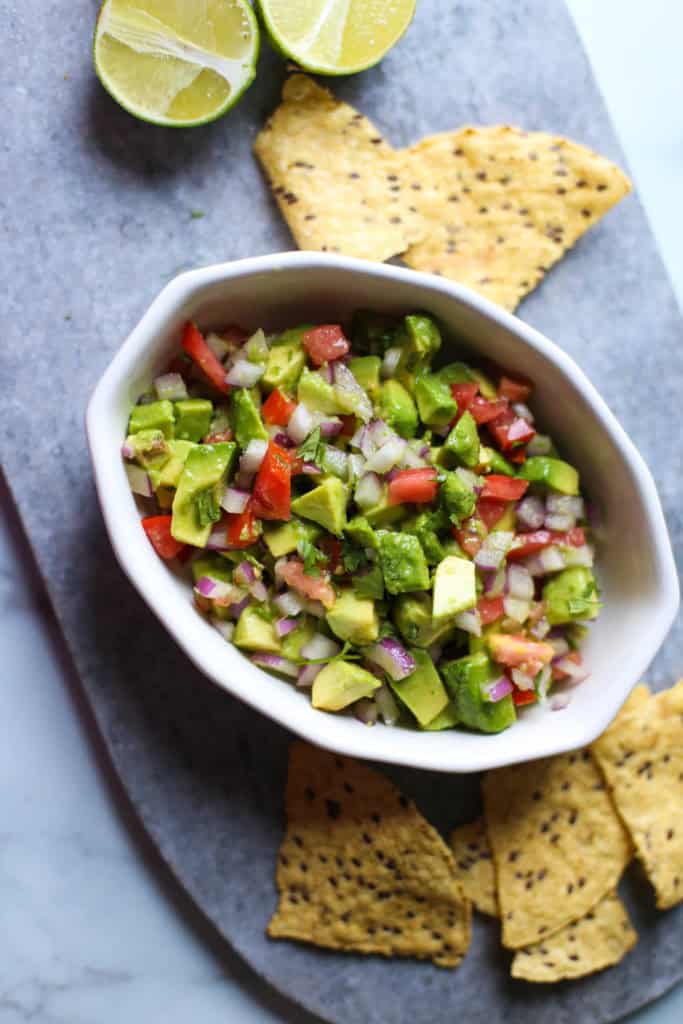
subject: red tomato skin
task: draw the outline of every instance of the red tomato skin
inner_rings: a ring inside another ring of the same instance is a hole
[[[525,534],[518,534],[513,541],[512,546],[507,554],[507,561],[515,561],[537,553],[547,547],[554,544],[575,547],[582,547],[585,543],[585,531],[580,527],[575,527],[565,533],[557,532],[541,529]]]
[[[431,502],[435,500],[438,488],[436,469],[429,467],[417,469],[409,469],[401,471],[391,480],[388,486],[388,505],[395,505],[407,503],[420,503]]]
[[[296,408],[296,403],[290,399],[276,387],[271,393],[263,404],[261,409],[262,417],[266,423],[282,426],[286,426],[293,413]]]
[[[221,362],[210,349],[198,328],[192,322],[188,322],[185,326],[181,343],[183,349],[192,359],[215,388],[225,394],[230,394],[230,386],[226,381],[226,371]]]
[[[258,538],[258,534],[255,529],[254,514],[251,500],[242,513],[226,514],[227,524],[227,538],[231,548],[246,548],[255,543]]]
[[[162,559],[167,560],[177,557],[185,550],[186,545],[175,540],[171,534],[172,515],[160,515],[147,517],[142,520],[143,529],[155,550]]]
[[[350,349],[350,344],[343,331],[342,327],[337,324],[329,324],[313,327],[303,335],[302,342],[312,362],[319,367],[325,363],[334,361],[347,355]]]
[[[489,532],[500,520],[505,513],[507,508],[508,502],[486,497],[484,495],[477,503],[477,513],[484,523]]]
[[[288,520],[291,516],[291,460],[288,452],[271,441],[256,476],[252,494],[252,503],[254,515],[259,518],[269,520]]]
[[[478,425],[482,425],[496,419],[509,408],[508,403],[505,399],[499,399],[494,401],[490,401],[480,396],[475,396],[469,406],[469,410]]]
[[[506,501],[516,501],[523,497],[528,488],[529,484],[527,480],[521,480],[501,474],[490,474],[485,479],[484,487],[481,493],[481,498],[488,498]]]
[[[534,690],[522,690],[515,687],[512,694],[514,704],[519,707],[534,704],[537,698]]]
[[[464,382],[460,383],[455,383],[451,384],[451,393],[457,404],[458,408],[457,416],[453,422],[456,422],[464,412],[468,410],[479,389],[479,384],[475,382]]]
[[[503,375],[500,380],[498,391],[499,395],[512,403],[521,402],[526,402],[531,393],[531,385],[519,380]]]
[[[460,527],[454,526],[452,529],[452,534],[462,549],[469,557],[473,559],[480,549],[483,541],[473,524],[473,520],[469,519]]]
[[[480,616],[482,626],[486,626],[502,617],[504,613],[504,600],[502,595],[495,598],[490,598],[482,597],[479,601],[477,606]]]

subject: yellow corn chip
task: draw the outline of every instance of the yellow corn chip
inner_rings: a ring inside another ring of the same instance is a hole
[[[480,818],[473,822],[459,827],[452,832],[450,842],[456,865],[456,876],[460,882],[466,899],[470,899],[475,908],[485,914],[497,917],[499,914],[494,867],[484,821]]]
[[[632,854],[627,834],[613,806],[600,772],[586,749],[552,758],[507,767],[487,773],[483,783],[486,828],[494,860],[504,946],[518,948],[545,938],[589,912],[617,883]]]
[[[604,774],[617,807],[631,835],[639,858],[656,891],[658,909],[668,909],[683,900],[683,679],[671,689],[658,693],[622,712],[607,732],[594,743],[592,750]]]
[[[414,268],[439,274],[463,283],[511,311],[538,284],[547,270],[576,242],[578,238],[630,190],[630,181],[614,164],[586,148],[561,137],[541,132],[526,132],[507,126],[471,127],[426,138],[404,153],[404,166],[409,175],[415,205],[426,221],[426,235],[403,255],[404,261]]]
[[[280,895],[279,905],[267,929],[272,938],[287,938],[347,951],[427,958],[442,966],[455,967],[469,947],[471,910],[455,877],[453,858],[446,844],[416,809],[387,779],[360,762],[334,755],[298,741],[291,746],[286,797],[287,828],[278,859],[277,882]]]
[[[422,235],[422,222],[414,207],[412,193],[404,187],[402,162],[370,121],[352,107],[340,101],[305,75],[295,74],[285,83],[282,102],[257,137],[254,149],[269,179],[278,203],[299,247],[303,249],[329,251],[381,261],[403,251]]]
[[[637,935],[630,922],[627,911],[615,892],[609,892],[588,914],[545,939],[517,951],[512,961],[511,972],[513,977],[532,982],[555,982],[565,979],[574,979],[588,975],[619,963],[636,943]]]

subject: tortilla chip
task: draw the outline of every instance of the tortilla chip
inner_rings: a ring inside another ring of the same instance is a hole
[[[460,882],[465,898],[471,901],[476,909],[485,914],[496,917],[499,913],[494,867],[484,821],[480,818],[473,822],[459,827],[452,832],[450,842],[456,865],[456,876]]]
[[[525,132],[509,126],[471,127],[426,138],[404,152],[404,167],[408,171],[416,207],[426,220],[427,234],[402,257],[411,267],[436,273],[463,283],[511,311],[538,284],[546,272],[585,232],[631,189],[630,181],[614,164],[586,148],[561,137],[541,132]]]
[[[683,679],[671,689],[655,694],[646,701],[620,714],[611,727],[593,745],[593,752],[605,776],[617,808],[633,839],[638,857],[655,889],[658,909],[668,909],[683,900]]]
[[[638,936],[631,924],[627,911],[615,892],[609,892],[588,914],[547,938],[516,952],[511,965],[512,977],[532,982],[555,982],[565,979],[574,979],[588,975],[619,963],[635,944]]]
[[[422,236],[422,222],[414,207],[413,193],[404,187],[402,162],[371,122],[352,107],[340,101],[305,75],[295,73],[285,83],[282,102],[257,137],[254,149],[269,179],[276,199],[300,249],[329,251],[381,261],[405,250],[409,244]]]
[[[506,947],[518,948],[546,938],[592,909],[617,883],[633,852],[626,832],[614,808],[601,775],[587,749],[488,772],[483,782],[486,827],[494,861],[502,924],[502,941]]]
[[[297,742],[291,746],[286,796],[287,828],[278,859],[277,883],[280,894],[279,905],[267,929],[272,938],[290,938],[345,951],[428,958],[440,966],[455,967],[469,947],[471,910],[455,877],[453,858],[446,844],[416,809],[386,778],[359,762]]]

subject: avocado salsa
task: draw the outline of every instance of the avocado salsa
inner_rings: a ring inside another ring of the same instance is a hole
[[[326,711],[352,710],[363,723],[409,724],[428,731],[462,727],[494,734],[510,726],[525,705],[548,702],[556,708],[568,701],[567,689],[587,677],[578,648],[588,622],[597,616],[600,605],[585,507],[576,469],[561,458],[550,437],[537,432],[528,404],[533,386],[513,373],[442,360],[440,328],[421,312],[395,318],[359,309],[347,330],[339,324],[300,325],[272,335],[231,327],[204,335],[193,322],[184,327],[180,353],[132,410],[122,451],[131,488],[149,506],[141,524],[160,558],[190,564],[195,605],[223,635],[256,664],[310,692],[313,707]]]

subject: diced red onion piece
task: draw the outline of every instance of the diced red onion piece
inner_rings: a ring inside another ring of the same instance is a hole
[[[353,435],[350,439],[349,444],[352,448],[360,449],[363,438],[367,435],[368,429],[366,425],[362,425]]]
[[[237,489],[233,487],[227,487],[224,492],[221,502],[221,507],[227,512],[233,514],[239,514],[244,511],[250,498],[249,492]]]
[[[561,532],[571,530],[575,525],[575,519],[572,515],[555,513],[551,514],[545,514],[544,524],[545,528],[549,530]]]
[[[552,449],[552,443],[549,436],[541,434],[537,434],[527,443],[527,452],[529,456],[547,455]]]
[[[549,494],[546,500],[546,509],[548,514],[554,514],[571,516],[575,519],[580,519],[584,518],[585,512],[585,506],[582,498],[575,496],[556,494]]]
[[[334,363],[334,388],[338,395],[353,395],[352,412],[364,422],[368,422],[372,418],[373,412],[372,402],[366,392],[358,383],[353,374],[343,362],[338,361]]]
[[[513,598],[529,601],[533,599],[534,595],[534,584],[533,579],[529,571],[525,566],[518,564],[512,564],[507,567],[507,593]]]
[[[366,649],[365,654],[368,659],[381,667],[395,681],[405,678],[414,672],[416,668],[415,660],[399,642],[390,637],[385,637],[377,643]]]
[[[310,688],[321,670],[326,666],[322,664],[321,664],[303,666],[298,673],[296,686],[300,688]]]
[[[254,386],[265,372],[265,365],[250,362],[246,359],[238,358],[233,364],[226,376],[226,382],[234,387],[249,388]]]
[[[239,467],[241,473],[253,475],[258,471],[265,456],[268,446],[268,442],[261,439],[251,439],[240,459]]]
[[[340,652],[341,648],[335,641],[321,633],[317,633],[306,643],[301,648],[301,657],[308,660],[317,661],[321,659],[328,659],[333,657]]]
[[[251,595],[257,602],[262,603],[266,602],[268,599],[268,591],[266,585],[260,580],[256,580],[248,588]]]
[[[259,666],[286,676],[293,678],[298,678],[299,673],[299,669],[297,665],[291,661],[279,655],[266,652],[256,652],[251,656],[251,660]]]
[[[379,477],[374,473],[366,472],[358,482],[355,488],[354,495],[355,500],[361,509],[368,509],[380,503],[383,493],[383,484]]]
[[[534,683],[536,692],[538,697],[541,702],[545,702],[547,697],[548,692],[552,683],[552,670],[550,665],[544,665]]]
[[[535,639],[540,640],[544,639],[547,636],[551,629],[550,624],[546,618],[542,617],[530,628],[529,632],[533,635]]]
[[[343,450],[327,445],[322,460],[323,468],[325,472],[330,473],[344,480],[347,478],[348,470],[347,462],[348,458],[347,453]]]
[[[513,692],[513,686],[509,679],[505,676],[501,677],[491,682],[481,684],[482,697],[486,700],[493,703],[498,702]]]
[[[297,628],[298,623],[295,618],[281,618],[275,621],[275,630],[278,637],[283,637],[287,635]]]
[[[251,602],[250,596],[246,595],[241,601],[231,604],[229,610],[231,617],[237,621],[244,610]]]
[[[210,533],[206,544],[207,550],[218,551],[230,550],[230,544],[228,539],[226,526],[218,525],[213,528]]]
[[[533,414],[527,405],[521,402],[517,402],[512,405],[512,408],[515,414],[530,424],[534,424],[534,418]]]
[[[480,615],[478,609],[469,609],[459,613],[454,617],[453,621],[456,627],[474,636],[481,636],[482,631]]]
[[[562,636],[548,638],[547,642],[552,646],[555,653],[555,657],[553,660],[560,658],[569,653],[570,649],[570,646],[566,639]]]
[[[550,707],[551,711],[560,711],[566,708],[570,703],[572,699],[572,694],[569,692],[562,692],[560,693],[554,694],[550,702]]]
[[[386,422],[380,419],[375,419],[368,425],[368,435],[375,448],[381,447],[398,436]]]
[[[390,379],[395,373],[402,354],[402,347],[390,347],[385,353],[381,367],[381,374],[384,379]]]
[[[125,441],[121,448],[121,454],[123,458],[129,460],[134,458],[136,453],[134,447],[126,442]]]
[[[485,570],[493,570],[498,569],[511,545],[515,535],[509,531],[494,531],[487,536],[474,560],[478,568]]]
[[[233,622],[222,620],[212,616],[210,620],[212,626],[213,626],[227,642],[232,640],[235,628],[235,623]]]
[[[520,624],[525,622],[529,615],[531,608],[531,601],[517,598],[507,595],[503,600],[505,615]]]
[[[306,475],[313,476],[320,476],[322,473],[322,469],[313,462],[307,461],[302,464],[302,473]]]
[[[137,465],[133,465],[127,464],[125,468],[126,473],[131,491],[136,494],[147,498],[152,497],[154,493],[151,481],[146,471]]]
[[[534,690],[534,677],[515,668],[511,672],[513,682],[518,688],[524,691],[530,691]]]
[[[529,429],[529,425],[526,420],[518,416],[511,424],[508,429],[508,440],[511,442],[522,440],[528,435]]]
[[[355,717],[364,724],[370,726],[376,724],[378,716],[378,709],[374,700],[367,698],[362,698],[355,702],[353,708]]]
[[[304,599],[290,589],[275,597],[273,602],[278,611],[285,616],[296,616],[300,614],[304,606]]]
[[[540,551],[537,556],[540,564],[543,568],[544,573],[558,572],[565,567],[566,563],[563,555],[556,546],[550,546]]]
[[[368,460],[366,466],[367,471],[383,474],[396,466],[402,459],[406,446],[406,442],[401,438],[395,437],[389,441],[376,451]]]
[[[159,400],[168,400],[173,401],[186,399],[188,396],[187,388],[182,376],[178,373],[171,372],[160,376],[154,379],[153,385]]]
[[[374,699],[382,719],[387,726],[391,726],[395,725],[399,717],[399,709],[396,701],[387,684],[385,683],[374,693]]]
[[[281,447],[288,449],[294,447],[295,445],[292,439],[278,427],[276,432],[273,434],[273,441]]]
[[[563,657],[554,662],[554,667],[563,673],[574,683],[578,683],[584,681],[590,674],[583,664],[578,664],[568,657]]]
[[[365,460],[362,455],[356,454],[350,454],[348,457],[348,477],[350,481],[354,482],[360,479],[365,470]]]
[[[402,467],[409,468],[424,468],[427,464],[426,462],[409,444],[405,446],[403,455],[400,464]]]
[[[506,571],[503,565],[498,570],[488,571],[482,574],[484,577],[484,593],[486,597],[493,598],[501,596],[504,592],[506,579]]]
[[[314,428],[314,416],[304,403],[299,403],[296,407],[289,420],[287,426],[287,432],[294,442],[298,445],[302,444]]]
[[[528,495],[521,500],[516,506],[516,523],[518,528],[522,531],[531,531],[539,529],[544,526],[546,511],[544,503],[539,497],[532,495]]]
[[[326,439],[335,437],[341,432],[343,425],[342,421],[336,417],[326,417],[320,421],[319,425],[320,427],[321,437],[326,438]]]
[[[203,597],[210,597],[216,588],[216,581],[207,576],[201,576],[195,584],[195,588]]]
[[[587,567],[592,567],[594,563],[594,548],[590,545],[585,544],[580,547],[576,548],[570,546],[562,547],[562,555],[566,567],[580,566]]]
[[[484,488],[484,480],[471,471],[463,467],[457,467],[455,471],[457,475],[468,488],[473,492],[477,494]]]

